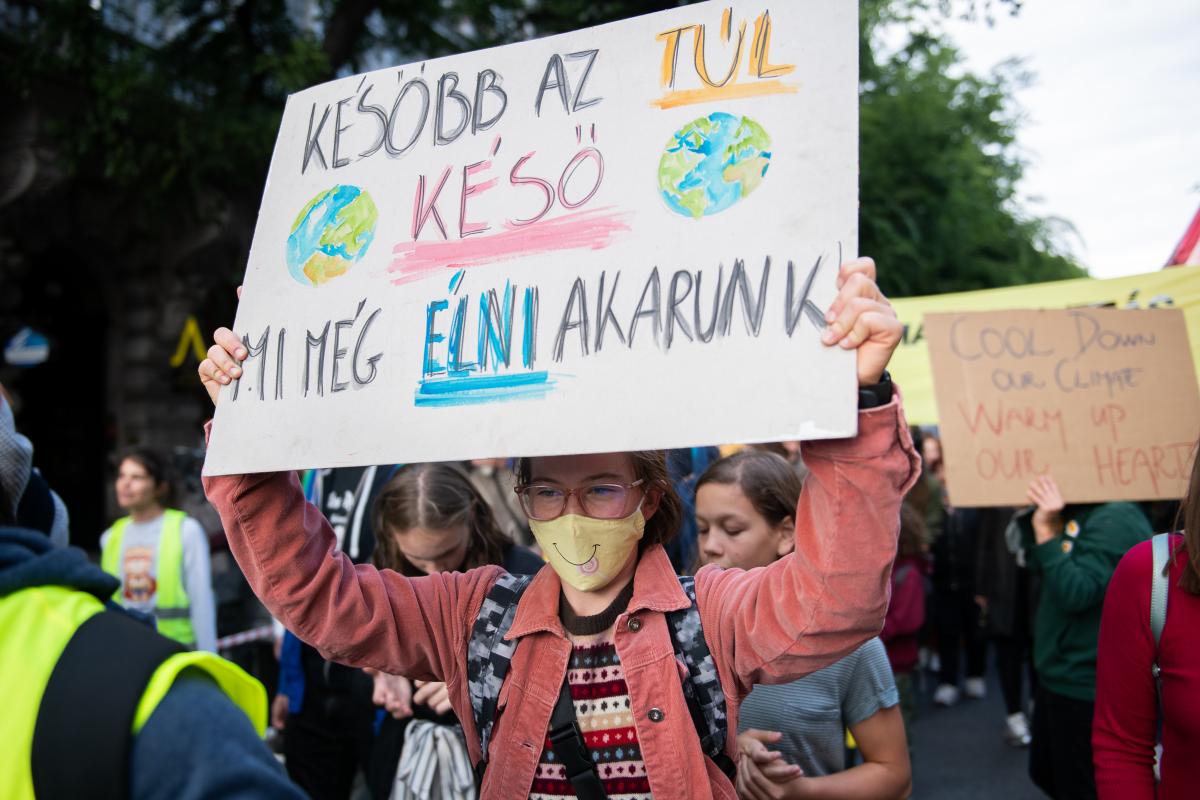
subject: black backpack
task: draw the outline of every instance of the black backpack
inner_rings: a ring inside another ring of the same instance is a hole
[[[467,669],[468,689],[482,755],[475,773],[481,778],[485,767],[500,690],[509,667],[517,642],[503,639],[513,622],[520,597],[533,577],[505,573],[489,591],[473,627],[468,649]],[[728,726],[725,696],[720,684],[715,663],[705,641],[692,576],[679,577],[680,585],[690,601],[690,607],[666,614],[676,657],[685,665],[688,675],[681,683],[703,752],[732,780],[735,764],[724,752]]]

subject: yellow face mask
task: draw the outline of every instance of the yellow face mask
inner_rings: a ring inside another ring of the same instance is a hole
[[[631,516],[619,519],[597,519],[580,515],[565,515],[550,521],[530,520],[530,526],[544,556],[563,582],[581,591],[594,591],[608,585],[624,567],[645,531],[645,520],[639,507]]]

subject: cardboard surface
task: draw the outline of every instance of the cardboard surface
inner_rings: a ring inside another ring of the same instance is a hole
[[[703,3],[549,38],[346,77],[289,97],[267,180],[234,328],[251,354],[242,381],[222,392],[205,465],[206,474],[487,457],[613,451],[852,435],[857,427],[854,355],[820,345],[824,311],[834,297],[837,265],[857,252],[857,24],[855,4],[802,1],[771,5],[761,2]]]
[[[1186,317],[1195,368],[1200,371],[1200,267],[1179,267],[1109,279],[1085,278],[909,298],[890,298],[897,315],[905,326],[905,336],[890,362],[889,370],[897,384],[903,387],[906,417],[911,424],[936,425],[938,420],[930,359],[923,321],[926,314],[1013,309],[1061,309],[1081,307],[1150,309],[1164,307],[1181,309]],[[887,263],[880,263],[881,272],[887,269]]]
[[[925,333],[931,354],[949,496],[956,506],[1025,505],[1027,485],[1034,476],[1048,472],[1055,477],[1068,503],[1119,500],[1179,499],[1184,494],[1200,422],[1200,400],[1183,313],[1177,310],[1074,309],[1059,311],[1007,311],[925,315]]]

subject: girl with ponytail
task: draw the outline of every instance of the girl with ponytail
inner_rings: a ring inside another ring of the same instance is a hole
[[[399,469],[378,494],[373,512],[377,541],[372,560],[378,568],[392,570],[410,578],[444,572],[461,572],[489,565],[498,565],[515,574],[532,574],[542,567],[542,560],[531,551],[510,541],[501,531],[489,506],[460,467],[447,463],[410,464]],[[396,791],[397,769],[403,752],[410,719],[448,727],[457,726],[459,721],[451,709],[448,691],[444,682],[411,681],[406,677],[366,669],[375,681],[374,701],[389,712],[380,728],[371,754],[368,782],[372,797],[408,796]],[[461,728],[453,734],[461,738]]]

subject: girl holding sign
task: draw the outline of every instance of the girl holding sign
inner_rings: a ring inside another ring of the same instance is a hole
[[[833,663],[876,634],[883,623],[902,496],[918,475],[919,463],[885,367],[901,336],[901,325],[876,285],[873,261],[861,259],[842,265],[824,343],[857,351],[860,411],[856,438],[806,443],[803,453],[811,474],[795,512],[796,550],[760,570],[703,568],[692,583],[678,580],[661,545],[674,535],[681,511],[660,453],[644,452],[529,458],[521,467],[519,493],[533,532],[549,562],[525,587],[497,566],[414,578],[351,564],[334,549],[327,522],[304,501],[293,473],[212,477],[204,487],[223,519],[232,550],[259,597],[284,624],[336,661],[446,683],[453,709],[462,721],[473,761],[484,762],[484,798],[581,797],[734,798],[733,784],[720,765],[734,749],[738,706],[754,684],[786,683]],[[198,371],[215,403],[221,386],[239,375],[245,349],[236,335],[223,328]]]

